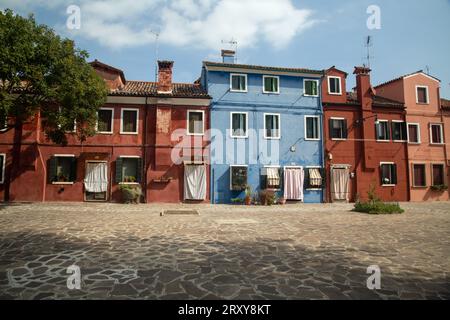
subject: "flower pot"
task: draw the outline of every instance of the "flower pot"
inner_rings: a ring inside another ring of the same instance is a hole
[[[280,198],[279,200],[279,204],[282,205],[286,204],[286,199],[284,198]]]
[[[251,205],[251,201],[252,203],[251,197],[246,197],[245,200],[245,205]]]

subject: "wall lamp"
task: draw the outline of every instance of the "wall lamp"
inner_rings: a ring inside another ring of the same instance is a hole
[[[355,126],[357,126],[361,125],[364,121],[370,118],[375,118],[375,125],[378,125],[379,124],[378,115],[373,115],[371,116],[367,116],[369,117],[362,118],[355,120]]]

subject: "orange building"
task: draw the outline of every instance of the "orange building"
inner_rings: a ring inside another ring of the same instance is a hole
[[[393,128],[394,141],[401,143],[407,141],[409,177],[409,192],[411,201],[443,200],[449,200],[449,193],[446,189],[449,183],[448,172],[448,162],[449,156],[445,142],[450,140],[450,134],[448,128],[450,128],[449,112],[441,106],[440,91],[440,80],[421,71],[402,76],[379,85],[375,87],[376,93],[380,96],[404,102],[406,112],[406,123],[398,126],[401,132],[395,133]]]

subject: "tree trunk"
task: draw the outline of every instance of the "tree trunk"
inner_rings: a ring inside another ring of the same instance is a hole
[[[23,122],[17,116],[16,122],[14,128],[14,137],[12,150],[11,155],[12,153],[12,160],[6,168],[5,186],[4,201],[9,203],[10,199],[10,190],[11,182],[17,178],[20,173],[21,152],[22,140],[23,126]]]

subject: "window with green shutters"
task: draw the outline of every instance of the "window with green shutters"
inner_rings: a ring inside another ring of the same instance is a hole
[[[6,155],[4,154],[0,154],[0,184],[4,183],[5,174],[5,170],[6,164],[5,166],[6,159]]]
[[[72,183],[76,181],[77,175],[77,158],[71,155],[64,156],[54,156],[49,159],[49,166],[48,170],[49,182],[54,183]]]
[[[266,93],[279,93],[279,77],[271,76],[263,76],[264,88],[263,92]]]
[[[137,157],[119,157],[116,161],[116,183],[140,183],[142,178],[142,159]]]
[[[319,84],[318,80],[304,80],[304,95],[306,96],[310,96],[317,97],[318,95],[318,84]]]

